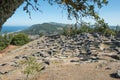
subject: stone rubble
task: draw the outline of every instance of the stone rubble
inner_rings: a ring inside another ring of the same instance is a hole
[[[50,65],[52,60],[60,60],[65,61],[66,59],[70,59],[69,62],[69,63],[73,63],[88,62],[97,62],[101,59],[98,57],[105,55],[103,56],[108,56],[116,60],[120,60],[120,39],[118,38],[113,38],[115,39],[108,37],[102,36],[96,33],[93,34],[87,33],[83,34],[75,35],[74,36],[68,37],[62,36],[57,34],[57,35],[44,36],[39,39],[38,39],[33,43],[26,45],[25,45],[24,49],[27,50],[36,50],[36,52],[31,53],[33,54],[25,55],[18,55],[14,57],[14,61],[12,62],[0,64],[0,67],[9,66],[7,65],[14,67],[19,67],[19,66],[18,62],[23,59],[27,59],[30,55],[31,56],[35,57],[38,61],[38,62],[42,62],[46,64],[46,65]],[[9,73],[9,71],[0,71],[0,75],[3,75]],[[118,76],[120,76],[120,72],[118,72]],[[73,57],[76,57],[76,59],[73,59]],[[45,67],[44,68],[45,70]]]
[[[116,76],[118,78],[120,78],[120,70],[118,70]]]

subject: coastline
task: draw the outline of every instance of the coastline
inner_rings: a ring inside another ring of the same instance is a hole
[[[9,33],[13,33],[21,31],[28,28],[27,26],[17,26],[19,27],[15,26],[4,26],[0,32],[2,34]]]

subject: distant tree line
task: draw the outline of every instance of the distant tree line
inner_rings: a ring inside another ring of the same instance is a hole
[[[74,26],[69,26],[66,28],[64,28],[64,30],[62,34],[63,35],[67,36],[71,36],[76,34],[85,33],[92,33],[96,32],[97,33],[101,33],[103,35],[112,36],[110,35],[115,36],[119,34],[120,34],[120,26],[117,25],[114,29],[109,27],[107,23],[104,23],[104,20],[101,20],[97,22],[93,25],[88,24],[90,23],[83,22],[81,25],[73,27]]]
[[[15,45],[20,46],[25,44],[29,42],[29,39],[27,35],[23,33],[13,34],[9,34],[5,33],[5,34],[2,35],[1,33],[0,38],[0,50],[6,49],[5,48],[9,45]]]

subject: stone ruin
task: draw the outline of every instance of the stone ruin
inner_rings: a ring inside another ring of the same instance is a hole
[[[52,56],[53,57],[71,57],[71,56],[75,57],[79,57],[80,59],[87,60],[94,57],[94,59],[96,58],[97,60],[100,55],[104,55],[111,56],[113,58],[120,59],[114,56],[118,56],[120,53],[120,38],[116,38],[110,37],[100,36],[100,35],[96,33],[92,34],[86,33],[84,34],[80,34],[69,37],[67,37],[59,35],[53,35],[41,37],[43,38],[41,40],[37,40],[37,42],[31,45],[28,45],[29,48],[33,49],[37,49],[40,51],[37,54],[41,55],[42,53],[42,57],[46,55],[46,57]]]
[[[85,33],[87,34],[80,34],[69,37],[61,36],[63,35],[54,35],[44,36],[34,41],[29,43],[21,48],[10,53],[14,54],[18,52],[19,51],[25,50],[26,52],[28,49],[29,53],[29,54],[19,55],[15,56],[13,60],[6,63],[4,63],[0,64],[1,72],[0,70],[0,75],[5,75],[9,73],[16,68],[18,69],[20,67],[19,62],[21,60],[28,60],[26,59],[30,56],[32,56],[36,58],[38,62],[43,63],[44,63],[43,67],[44,69],[52,63],[53,61],[58,62],[63,62],[66,64],[76,64],[87,63],[98,62],[102,60],[101,56],[107,56],[113,59],[110,60],[113,61],[119,61],[120,59],[120,37],[112,38],[114,37],[109,37],[101,36],[98,34],[97,33],[95,34]],[[118,77],[119,75],[119,71],[116,73]],[[10,68],[3,69],[5,66]]]

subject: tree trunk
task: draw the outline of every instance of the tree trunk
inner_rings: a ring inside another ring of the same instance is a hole
[[[6,21],[6,20],[12,16],[16,10],[24,1],[25,0],[0,0],[0,31],[2,27],[2,26]]]

